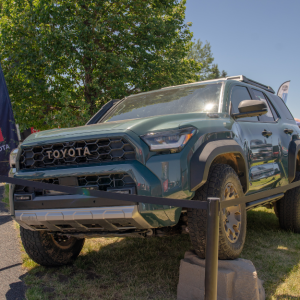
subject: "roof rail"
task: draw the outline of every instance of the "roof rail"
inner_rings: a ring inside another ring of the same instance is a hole
[[[226,77],[226,80],[234,80],[247,83],[265,90],[274,94],[275,94],[275,91],[269,86],[264,85],[253,80],[249,79],[243,75],[236,75],[238,76],[234,76]]]

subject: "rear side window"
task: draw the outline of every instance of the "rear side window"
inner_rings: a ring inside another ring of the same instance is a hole
[[[246,87],[240,86],[234,86],[231,91],[231,98],[230,96],[231,102],[231,113],[239,113],[238,107],[241,101],[246,100],[252,100],[248,90]],[[258,121],[258,118],[256,117],[245,117],[247,118],[242,118],[239,120],[237,121]]]
[[[267,100],[262,92],[254,89],[252,89],[254,95],[254,99],[264,101],[267,106],[268,110],[269,111],[265,114],[259,117],[260,121],[265,122],[273,122],[274,120],[272,113],[272,112],[269,105]]]
[[[284,118],[291,120],[295,120],[294,119],[292,115],[285,104],[281,98],[276,95],[270,94],[269,97],[270,97],[272,102],[283,119]]]

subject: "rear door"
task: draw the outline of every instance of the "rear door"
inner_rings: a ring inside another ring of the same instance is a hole
[[[243,146],[245,154],[247,155],[248,161],[249,179],[250,181],[248,194],[257,192],[272,188],[274,181],[274,174],[273,157],[272,136],[268,134],[270,130],[267,125],[263,123],[256,117],[248,117],[235,120],[238,126],[241,142]],[[253,99],[249,91],[248,87],[236,84],[232,87],[230,93],[231,113],[238,113],[238,106],[241,101],[246,100],[251,100]]]
[[[268,93],[268,96],[272,105],[273,105],[277,115],[278,115],[278,120],[276,126],[278,134],[279,154],[279,158],[280,166],[284,172],[284,176],[281,180],[277,185],[278,186],[285,185],[289,183],[288,177],[289,171],[288,165],[289,155],[289,147],[292,140],[299,139],[299,135],[300,131],[292,115],[281,98],[276,95]]]

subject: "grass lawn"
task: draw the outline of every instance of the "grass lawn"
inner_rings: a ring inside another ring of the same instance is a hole
[[[7,209],[9,208],[9,195],[8,197],[9,193],[9,186],[7,183],[4,187],[5,191],[4,190],[4,195],[3,195],[4,197],[2,198],[2,202],[4,202]]]
[[[174,237],[142,239],[120,238],[103,238],[87,240],[81,254],[73,266],[47,269],[37,265],[29,259],[24,252],[24,267],[29,270],[29,275],[25,277],[25,281],[29,287],[27,294],[28,300],[43,299],[111,299],[115,300],[126,299],[176,299],[176,289],[178,281],[179,261],[183,258],[184,254],[191,247],[188,235]],[[259,208],[248,212],[248,230],[246,244],[241,257],[252,261],[257,269],[259,278],[264,280],[264,288],[266,289],[267,299],[300,299],[300,287],[299,283],[300,277],[300,235],[287,232],[280,230],[277,218],[271,209]]]
[[[26,295],[28,300],[45,299],[76,299],[80,300],[91,299],[109,299],[113,300],[130,299],[176,299],[176,289],[178,281],[179,264],[185,253],[191,246],[188,235],[170,237],[142,239],[124,238],[102,238],[86,240],[83,250],[73,266],[57,268],[44,268],[34,263],[27,255],[23,248],[23,265],[28,271],[25,281],[28,287]],[[266,291],[267,299],[300,299],[300,234],[295,234],[283,231],[279,228],[278,220],[272,210],[264,208],[259,208],[248,212],[248,227],[246,243],[241,257],[252,261],[256,268],[260,279],[264,280],[264,287]]]

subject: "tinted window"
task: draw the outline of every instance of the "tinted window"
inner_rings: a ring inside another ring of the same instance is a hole
[[[264,93],[264,95],[267,100],[269,107],[270,107],[275,121],[279,118],[279,116],[276,111],[273,104],[272,103],[268,97],[268,95],[267,97]]]
[[[213,84],[199,84],[183,86],[173,88],[163,89],[147,93],[144,93],[128,97],[128,98],[121,102],[111,114],[107,116],[103,122],[117,121],[122,120],[142,118],[150,117],[154,116],[184,113],[199,112],[199,113],[210,112],[217,113],[219,109],[220,92],[221,92],[222,83],[215,83]]]
[[[274,105],[281,117],[284,118],[292,120],[294,120],[293,116],[292,115],[281,98],[276,95],[270,94],[271,101]]]
[[[267,113],[259,117],[259,120],[263,122],[273,122],[274,120],[271,110],[267,101],[263,93],[260,91],[253,89],[252,90],[254,95],[254,99],[263,101],[267,105],[268,111]]]
[[[244,100],[251,100],[251,97],[247,88],[246,87],[238,86],[234,86],[231,91],[231,112],[234,113],[239,113],[238,107],[240,102]],[[258,121],[258,118],[256,117],[246,117],[248,118],[243,118],[237,120],[239,121]]]

